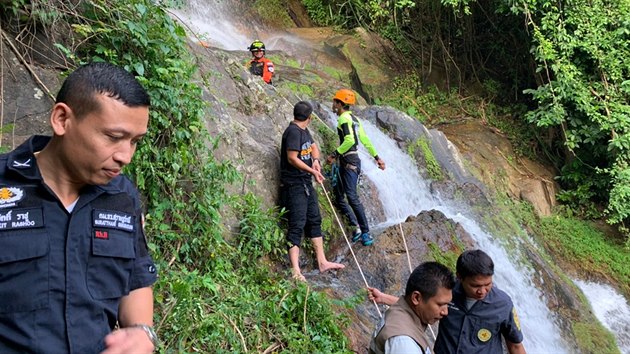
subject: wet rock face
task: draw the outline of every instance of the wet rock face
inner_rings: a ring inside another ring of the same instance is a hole
[[[458,149],[461,154],[470,165],[470,169],[476,171],[476,176],[492,190],[506,191],[509,196],[515,199],[520,199],[531,203],[538,215],[549,216],[553,207],[557,204],[555,197],[560,188],[554,179],[555,173],[550,169],[540,164],[523,157],[512,158],[515,154],[507,137],[496,131],[491,129],[477,121],[470,120],[462,124],[445,125],[440,128],[448,138]]]

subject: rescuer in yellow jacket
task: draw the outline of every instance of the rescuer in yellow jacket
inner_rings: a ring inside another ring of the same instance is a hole
[[[356,104],[356,97],[353,91],[348,89],[339,89],[333,98],[332,110],[339,116],[337,127],[340,145],[327,159],[330,164],[337,160],[339,173],[338,180],[334,188],[335,200],[335,205],[355,228],[352,239],[354,243],[360,240],[365,247],[372,244],[373,240],[369,233],[369,228],[364,209],[357,192],[357,185],[361,170],[361,161],[358,154],[358,145],[359,141],[364,145],[381,170],[385,170],[385,161],[378,156],[375,148],[366,134],[361,123],[352,113],[349,106]]]

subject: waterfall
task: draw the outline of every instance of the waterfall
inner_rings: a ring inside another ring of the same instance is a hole
[[[406,152],[399,149],[395,142],[369,122],[363,121],[364,128],[380,155],[385,161],[388,168],[384,171],[379,170],[373,160],[363,150],[362,157],[362,165],[364,173],[376,186],[388,219],[384,224],[389,225],[403,221],[410,215],[417,215],[420,211],[435,209],[440,211],[453,220],[461,224],[477,243],[479,247],[491,256],[495,264],[494,284],[510,295],[517,309],[524,334],[524,345],[528,353],[567,353],[566,343],[562,340],[555,316],[546,305],[544,294],[534,286],[533,272],[519,263],[520,255],[518,250],[506,251],[500,241],[483,230],[475,221],[464,215],[463,211],[431,195],[428,184],[419,175],[417,166]]]
[[[187,26],[187,31],[192,40],[196,42],[201,40],[211,46],[221,48],[227,50],[239,50],[246,51],[248,46],[256,37],[255,32],[257,27],[243,18],[238,22],[239,17],[232,14],[232,3],[228,1],[191,0],[186,2],[186,8],[170,11]]]
[[[580,280],[573,280],[576,285],[581,289],[591,304],[593,311],[600,322],[609,330],[614,334],[618,345],[622,353],[630,354],[630,306],[624,297],[619,294],[610,285],[594,283]]]

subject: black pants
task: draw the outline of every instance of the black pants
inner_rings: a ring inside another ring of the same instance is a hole
[[[359,177],[361,173],[361,166],[360,161],[355,162],[352,169],[342,159],[339,165],[339,175],[337,184],[333,190],[335,197],[335,205],[337,208],[353,226],[358,225],[363,233],[369,232],[369,227],[367,218],[362,204],[359,198],[357,187]]]

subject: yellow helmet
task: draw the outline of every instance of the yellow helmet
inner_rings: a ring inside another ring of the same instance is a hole
[[[356,98],[355,94],[352,90],[348,89],[342,89],[338,90],[333,98],[338,100],[342,102],[347,105],[354,105],[356,102]]]

